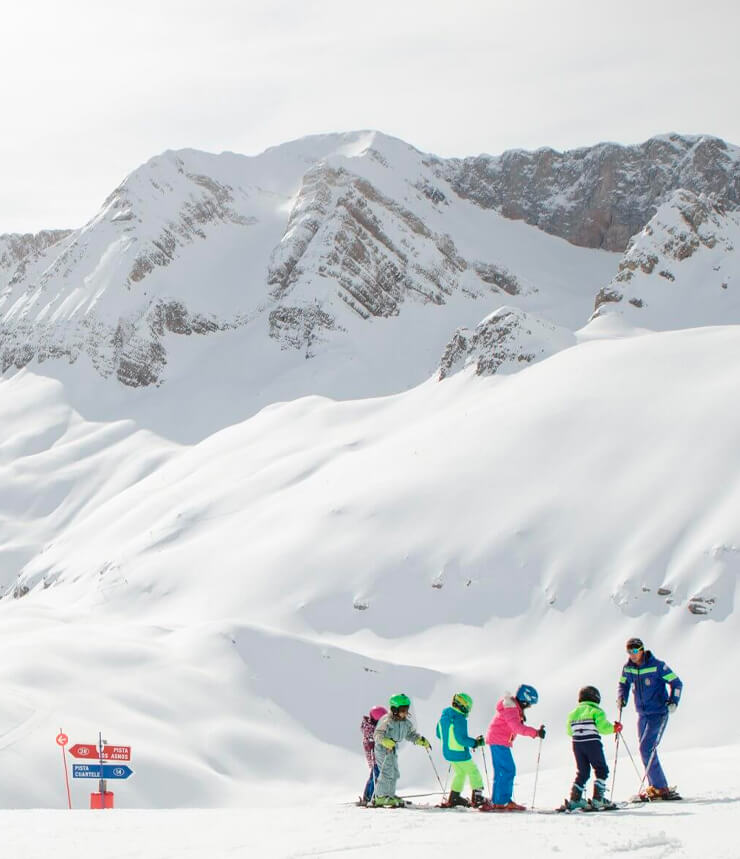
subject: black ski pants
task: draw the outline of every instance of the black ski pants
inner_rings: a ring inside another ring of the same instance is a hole
[[[575,784],[584,790],[590,776],[591,768],[593,768],[596,779],[606,781],[609,771],[605,758],[603,746],[600,739],[595,738],[583,741],[573,742],[573,750],[576,761],[577,769]]]

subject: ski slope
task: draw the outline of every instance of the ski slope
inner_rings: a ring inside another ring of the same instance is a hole
[[[0,805],[9,809],[63,808],[66,802],[56,732],[63,728],[73,742],[94,742],[100,729],[111,743],[132,745],[135,777],[116,787],[117,803],[142,838],[160,827],[157,817],[132,809],[233,808],[308,803],[315,827],[300,835],[319,856],[338,815],[339,848],[354,843],[368,826],[381,849],[408,829],[427,844],[443,843],[410,813],[408,821],[333,805],[357,796],[366,777],[358,724],[365,710],[401,689],[412,695],[418,728],[429,736],[452,693],[463,688],[475,697],[471,731],[485,729],[499,695],[523,681],[537,686],[541,698],[531,718],[548,726],[537,800],[544,808],[560,802],[572,779],[571,751],[563,724],[582,684],[598,685],[609,717],[627,636],[637,634],[684,679],[685,695],[660,748],[667,776],[698,805],[648,812],[658,823],[645,835],[625,834],[616,820],[584,822],[659,855],[682,837],[691,851],[697,839],[695,816],[708,815],[717,840],[737,798],[731,713],[737,708],[738,624],[740,413],[737,403],[740,330],[727,326],[582,342],[512,376],[477,378],[466,371],[387,398],[338,402],[317,396],[276,405],[191,445],[172,443],[130,421],[92,422],[71,407],[59,381],[26,370],[0,382],[0,528],[5,596],[0,602]],[[242,810],[218,829],[218,838],[275,838],[287,857],[305,849],[269,817],[249,836]],[[402,751],[400,792],[437,790],[427,756],[412,747]],[[520,739],[515,749],[520,775],[517,797],[528,802],[537,744]],[[616,798],[632,794],[638,782],[625,758],[619,768]],[[707,703],[718,700],[727,720],[706,725]],[[89,783],[73,784],[74,807],[86,806]],[[626,738],[635,751],[634,711],[628,710]],[[496,817],[470,826],[486,826],[525,827]],[[40,827],[68,826],[67,818],[50,815]],[[576,824],[565,821],[562,837],[576,839]],[[562,823],[538,818],[536,833]],[[223,841],[224,852],[246,843]],[[189,828],[173,824],[186,842]]]
[[[687,782],[689,777],[703,798],[693,801],[635,806],[615,812],[585,815],[482,814],[465,810],[369,810],[323,801],[299,784],[279,804],[235,809],[159,810],[118,810],[103,812],[32,810],[0,813],[5,855],[26,859],[76,859],[82,849],[119,859],[191,857],[220,859],[256,853],[276,859],[295,859],[299,857],[380,856],[425,859],[448,856],[463,849],[470,855],[486,855],[492,851],[538,857],[566,855],[575,859],[598,857],[639,857],[643,859],[695,859],[709,855],[717,859],[735,859],[738,853],[734,835],[740,792],[738,746],[719,749],[709,756],[695,752],[676,755],[674,762]],[[544,799],[557,795],[557,788],[568,783],[569,770],[542,772],[537,792]],[[525,795],[531,796],[531,778],[521,780]]]

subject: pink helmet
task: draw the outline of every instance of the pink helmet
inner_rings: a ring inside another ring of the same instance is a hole
[[[382,706],[375,706],[369,710],[369,714],[372,719],[377,722],[388,712],[386,708]]]

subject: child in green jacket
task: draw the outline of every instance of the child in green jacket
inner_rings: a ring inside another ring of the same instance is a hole
[[[568,735],[572,737],[574,755],[576,760],[577,772],[571,791],[570,799],[565,800],[561,810],[568,811],[584,808],[589,804],[582,798],[593,767],[595,777],[591,807],[595,809],[613,808],[613,804],[605,798],[606,780],[609,772],[600,735],[622,732],[622,725],[618,722],[610,722],[599,705],[601,698],[599,690],[592,686],[586,686],[580,690],[578,699],[579,705],[568,715],[567,726]]]

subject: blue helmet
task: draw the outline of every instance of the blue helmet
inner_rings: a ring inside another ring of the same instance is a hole
[[[538,700],[538,694],[536,689],[530,685],[522,684],[518,689],[515,696],[520,703],[526,706],[531,706],[537,704]]]

